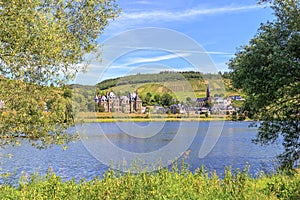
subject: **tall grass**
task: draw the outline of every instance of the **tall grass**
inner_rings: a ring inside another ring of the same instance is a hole
[[[188,170],[183,168],[179,169],[174,167],[173,169],[160,169],[155,172],[147,172],[135,174],[129,172],[125,173],[118,173],[112,170],[107,171],[101,179],[95,178],[90,181],[75,181],[77,180],[64,181],[53,173],[49,172],[46,176],[34,175],[30,177],[22,177],[19,186],[0,185],[0,199],[82,199],[227,199],[291,199],[300,200],[300,173],[279,173],[271,175],[265,175],[255,178],[251,177],[246,170],[241,171],[237,170],[233,172],[229,169],[225,170],[224,178],[219,178],[215,172],[207,172],[202,168],[193,173]]]

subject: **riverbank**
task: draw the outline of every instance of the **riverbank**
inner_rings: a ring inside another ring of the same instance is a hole
[[[75,122],[78,123],[91,123],[95,122],[99,123],[104,122],[159,122],[170,121],[179,122],[184,121],[182,122],[197,121],[232,121],[232,117],[229,115],[212,115],[208,116],[196,114],[185,115],[179,114],[134,114],[112,113],[107,113],[85,112],[81,112],[76,115]],[[248,117],[243,121],[251,121]]]
[[[0,185],[0,199],[71,199],[152,199],[275,199],[300,199],[300,173],[295,173],[291,174],[279,173],[271,175],[262,175],[258,178],[254,178],[249,175],[246,170],[233,172],[230,170],[225,170],[225,175],[223,179],[219,178],[214,172],[210,173],[201,168],[195,174],[188,170],[181,170],[175,169],[169,170],[165,169],[161,169],[156,172],[147,172],[136,174],[131,173],[119,174],[113,171],[107,171],[102,179],[94,179],[90,181],[81,181],[77,182],[73,179],[69,181],[64,180],[50,172],[44,177],[36,175],[32,176],[22,176],[19,186],[4,185]]]

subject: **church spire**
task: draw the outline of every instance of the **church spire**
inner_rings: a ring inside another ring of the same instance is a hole
[[[206,97],[207,99],[211,97],[210,94],[210,87],[208,83],[207,86]]]

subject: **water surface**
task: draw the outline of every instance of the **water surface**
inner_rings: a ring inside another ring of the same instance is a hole
[[[209,126],[216,122],[151,122],[154,131],[157,134],[151,135],[151,131],[145,129],[145,138],[136,137],[138,134],[136,127],[147,127],[150,123],[138,122],[134,123],[122,122],[121,125],[116,123],[98,123],[84,124],[89,127],[83,142],[81,141],[69,144],[67,150],[63,150],[62,147],[56,146],[50,149],[40,150],[34,148],[29,143],[24,141],[21,146],[15,147],[10,147],[0,150],[0,164],[2,172],[6,172],[15,173],[13,180],[17,179],[21,173],[30,174],[37,172],[44,174],[49,168],[53,171],[67,180],[73,177],[78,180],[84,178],[88,180],[96,176],[101,176],[109,167],[102,163],[91,154],[85,145],[94,145],[99,147],[102,152],[113,158],[115,152],[105,148],[104,140],[107,139],[115,146],[129,152],[142,153],[152,152],[162,148],[172,142],[177,143],[179,148],[182,143],[188,142],[184,138],[191,139],[187,136],[194,130],[197,130],[195,137],[188,149],[190,153],[188,155],[184,154],[185,159],[192,171],[204,164],[210,170],[215,170],[220,176],[224,171],[225,166],[230,166],[234,169],[238,168],[242,169],[248,162],[250,166],[250,173],[254,175],[261,170],[265,170],[270,171],[274,170],[274,163],[276,154],[280,153],[282,149],[280,145],[265,146],[255,145],[250,141],[256,137],[257,129],[253,128],[249,128],[249,122],[225,122],[222,132],[216,144],[210,153],[205,158],[199,158],[199,150],[206,135]],[[176,137],[179,127],[183,128],[187,135],[179,140]],[[168,151],[161,158],[168,157]],[[126,127],[125,131],[122,127]],[[74,132],[74,129],[69,130]]]

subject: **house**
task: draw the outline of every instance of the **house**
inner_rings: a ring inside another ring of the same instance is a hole
[[[213,103],[214,107],[217,107],[221,109],[225,109],[229,106],[231,105],[231,98],[215,97],[214,96]]]
[[[135,93],[130,93],[126,96],[122,96],[118,97],[114,92],[107,92],[107,94],[102,96],[98,95],[94,97],[95,102],[98,103],[98,107],[103,106],[105,112],[114,112],[133,113],[142,113],[142,101],[139,97],[137,92]]]
[[[153,107],[154,109],[154,113],[161,114],[165,114],[167,110],[167,109],[162,106],[157,105]]]
[[[194,99],[194,101],[195,102],[197,107],[202,107],[206,106],[207,98],[198,98]]]
[[[209,114],[210,113],[209,109],[205,107],[201,107],[199,110],[199,112],[200,114],[207,113]]]
[[[179,105],[175,104],[174,104],[170,106],[170,112],[173,114],[179,114],[181,110]]]
[[[230,99],[238,101],[242,101],[246,100],[239,95],[232,95],[234,96],[229,96],[229,98],[232,98]]]

